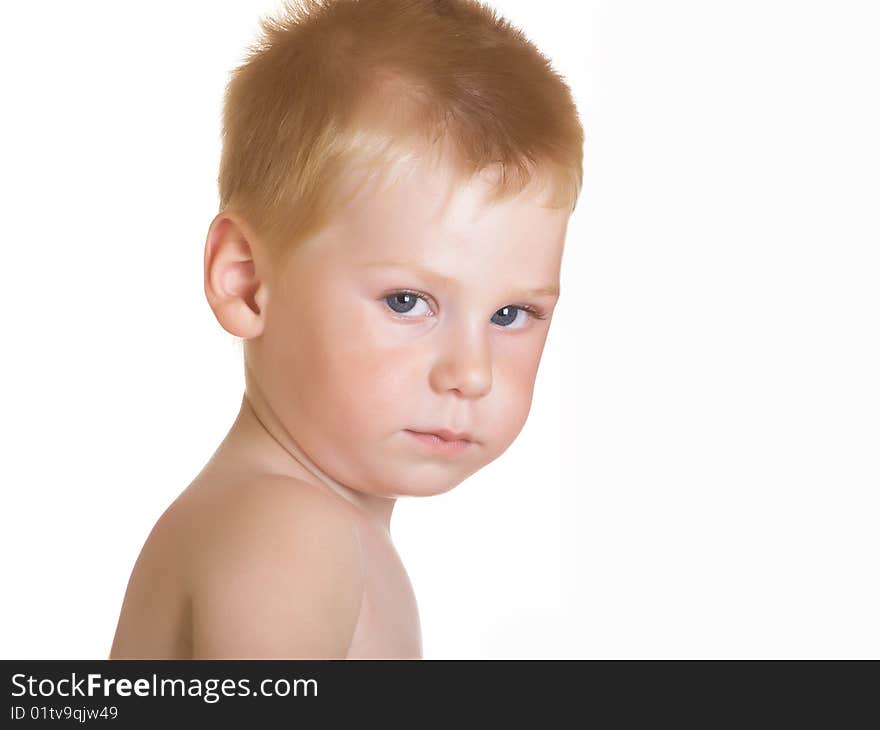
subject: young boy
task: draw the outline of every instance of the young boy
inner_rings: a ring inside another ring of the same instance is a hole
[[[535,378],[557,297],[566,227],[580,189],[583,135],[569,89],[532,44],[487,7],[468,0],[342,0],[285,7],[284,18],[263,21],[264,36],[229,81],[224,106],[219,213],[210,225],[205,248],[204,289],[211,308],[223,328],[244,341],[245,389],[238,417],[206,466],[159,519],[141,551],[125,595],[110,658],[421,658],[416,598],[388,530],[396,498],[445,493],[504,452],[520,432],[529,412]]]

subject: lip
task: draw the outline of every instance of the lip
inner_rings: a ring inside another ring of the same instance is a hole
[[[423,430],[419,429],[412,432],[435,435],[446,441],[457,441],[461,440],[471,442],[473,441],[473,437],[468,432],[454,432],[447,429],[435,429]]]
[[[447,430],[424,432],[406,429],[407,433],[423,446],[435,453],[444,454],[457,454],[463,452],[474,442],[469,438],[445,438],[446,435],[454,436],[463,434],[455,434]]]

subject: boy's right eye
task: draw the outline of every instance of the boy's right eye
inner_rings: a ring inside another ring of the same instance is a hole
[[[412,313],[418,302],[422,302],[425,306],[425,311],[416,312],[411,318],[418,316],[430,315],[430,309],[424,297],[415,292],[409,291],[399,291],[385,297],[385,302],[395,313],[403,315]]]

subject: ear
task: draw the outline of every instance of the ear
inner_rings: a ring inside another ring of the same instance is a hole
[[[267,284],[260,279],[254,254],[256,248],[242,221],[228,212],[218,213],[210,225],[205,246],[204,261],[204,287],[208,302],[218,321],[225,330],[244,339],[250,339],[261,335],[265,324],[265,306],[268,294]]]

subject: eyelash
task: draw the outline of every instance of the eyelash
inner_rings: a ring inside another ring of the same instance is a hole
[[[525,304],[523,305],[504,305],[507,306],[512,306],[520,310],[528,312],[531,317],[535,319],[542,320],[546,319],[547,315],[545,311],[531,305]],[[401,294],[406,294],[418,297],[428,301],[432,298],[427,294],[417,290],[404,289],[402,290],[395,290],[390,292],[382,298],[384,299]]]

